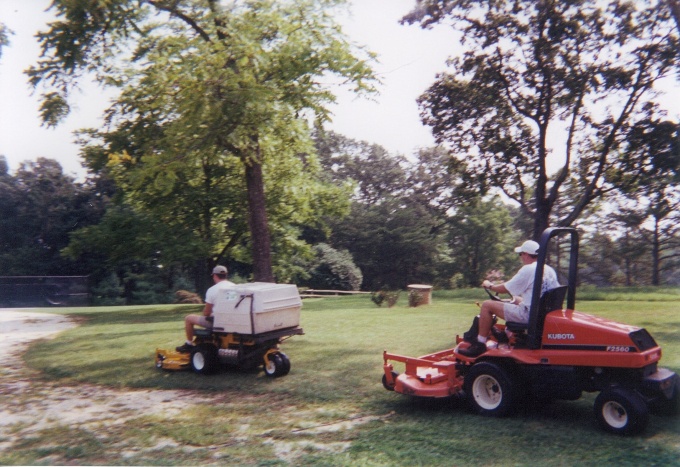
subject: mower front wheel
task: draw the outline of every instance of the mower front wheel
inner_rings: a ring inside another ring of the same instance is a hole
[[[385,389],[389,391],[394,391],[395,389],[395,385],[393,382],[392,384],[388,383],[386,374],[382,374],[382,384]],[[398,373],[394,371],[391,372],[392,380],[396,382],[396,380],[399,375],[399,373]]]
[[[516,385],[508,373],[502,366],[489,362],[482,362],[473,365],[464,380],[464,390],[471,408],[480,415],[499,417],[505,416],[514,409],[517,390]]]
[[[217,369],[218,365],[218,359],[216,346],[211,345],[198,345],[196,349],[192,353],[190,359],[190,364],[193,371],[199,374],[203,374],[205,375],[214,373]]]
[[[630,389],[618,387],[604,389],[597,397],[594,406],[595,416],[599,424],[604,430],[615,434],[626,435],[631,435],[641,433],[646,427],[648,422],[649,412],[646,404],[642,398],[636,393]]]

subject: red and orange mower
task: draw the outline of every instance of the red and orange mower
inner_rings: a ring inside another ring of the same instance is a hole
[[[650,410],[662,414],[677,414],[679,409],[680,378],[676,373],[658,366],[662,353],[661,348],[644,328],[622,324],[575,310],[578,245],[578,232],[572,228],[549,228],[542,234],[528,324],[508,322],[495,325],[485,352],[475,358],[460,353],[471,345],[457,335],[455,348],[419,357],[410,357],[384,352],[383,386],[390,391],[417,397],[438,398],[457,396],[465,397],[473,409],[482,415],[503,416],[512,412],[524,397],[531,396],[545,400],[555,399],[576,400],[585,392],[599,392],[594,404],[595,419],[604,430],[618,434],[638,434],[647,427]],[[551,240],[556,236],[569,237],[568,284],[541,294],[543,272]],[[505,335],[506,328],[512,332],[508,343],[497,337]],[[394,363],[404,364],[403,374],[396,373]]]

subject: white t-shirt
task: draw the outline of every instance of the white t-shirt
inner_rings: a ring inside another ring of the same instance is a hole
[[[517,272],[517,274],[504,284],[505,288],[514,296],[518,296],[523,299],[520,305],[528,309],[531,305],[537,263],[535,262],[524,266]],[[544,264],[543,277],[543,281],[541,294],[560,285],[557,278],[557,275],[553,268]]]
[[[218,282],[207,290],[206,295],[205,302],[210,304],[215,305],[219,295],[220,291],[231,288],[236,285],[232,282],[227,280],[223,280]]]

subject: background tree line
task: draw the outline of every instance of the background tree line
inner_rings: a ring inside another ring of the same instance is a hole
[[[350,289],[400,288],[412,282],[429,282],[442,287],[478,285],[490,270],[513,271],[517,266],[511,247],[525,237],[537,238],[547,225],[578,225],[585,233],[582,280],[600,285],[677,283],[680,140],[678,125],[662,111],[657,83],[678,74],[679,35],[670,8],[659,8],[654,1],[515,1],[419,0],[403,21],[425,27],[442,22],[460,31],[463,38],[447,69],[419,99],[423,121],[431,127],[439,145],[408,157],[322,130],[334,93],[319,77],[336,76],[359,94],[376,91],[371,54],[349,42],[331,15],[339,0],[220,2],[213,0],[119,0],[103,2],[55,0],[52,7],[59,19],[38,35],[44,55],[28,72],[31,83],[44,91],[41,118],[53,127],[69,112],[69,98],[83,72],[93,73],[100,84],[119,89],[119,96],[106,113],[106,127],[80,131],[83,161],[90,175],[84,183],[73,183],[53,160],[24,164],[14,176],[4,169],[3,220],[10,228],[2,244],[4,274],[32,267],[24,260],[41,258],[63,264],[54,268],[92,276],[98,298],[138,303],[162,300],[180,285],[202,292],[208,284],[206,270],[221,261],[241,278]],[[61,209],[42,211],[58,191]],[[1,34],[0,45],[8,44],[7,33]]]
[[[499,196],[483,197],[453,192],[447,152],[439,148],[422,149],[413,160],[387,152],[383,147],[329,132],[314,134],[320,169],[318,182],[337,195],[333,202],[341,213],[318,210],[315,222],[297,226],[290,242],[299,246],[275,251],[277,280],[310,287],[349,290],[403,289],[408,283],[430,283],[442,288],[477,286],[492,269],[512,274],[518,266],[512,248],[530,234],[531,220]],[[167,223],[155,217],[154,210],[139,209],[120,201],[115,182],[98,175],[79,183],[63,173],[57,161],[41,159],[26,163],[12,176],[5,167],[0,175],[2,220],[0,261],[5,275],[90,275],[94,297],[101,303],[144,303],[171,302],[176,289],[197,290],[205,271],[198,262],[204,247],[183,224]],[[601,286],[622,285],[680,285],[680,241],[677,202],[674,209],[663,209],[636,192],[634,204],[624,194],[600,210],[594,210],[581,226],[583,231],[580,278],[583,283]],[[237,242],[229,255],[222,258],[238,281],[252,279],[252,266],[246,261],[238,261],[236,253],[246,245]],[[293,227],[275,224],[274,231],[285,232]],[[675,202],[668,196],[663,204]]]

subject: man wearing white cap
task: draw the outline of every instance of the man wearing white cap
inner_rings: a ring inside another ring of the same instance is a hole
[[[212,275],[214,285],[208,289],[206,293],[205,304],[202,315],[193,314],[185,316],[185,324],[186,340],[185,344],[176,348],[177,352],[189,353],[193,350],[194,346],[193,340],[194,336],[194,326],[197,325],[207,329],[212,328],[212,320],[213,306],[221,290],[234,286],[235,284],[227,279],[228,270],[225,266],[218,265],[213,268]]]
[[[528,239],[519,247],[515,248],[515,252],[518,253],[523,265],[516,275],[507,282],[495,285],[486,279],[481,286],[496,293],[511,293],[516,299],[511,303],[489,300],[483,302],[480,310],[478,337],[471,344],[469,348],[460,351],[465,355],[473,357],[480,355],[486,351],[487,337],[492,328],[494,315],[507,321],[529,323],[529,309],[531,305],[537,260],[539,249],[539,243]],[[544,264],[542,292],[559,286],[556,273],[550,266]]]

